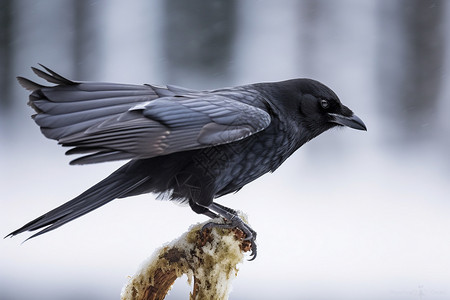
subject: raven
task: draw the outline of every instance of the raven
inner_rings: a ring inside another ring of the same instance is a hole
[[[151,192],[165,195],[171,200],[188,203],[194,212],[213,218],[220,216],[227,221],[222,225],[211,223],[206,227],[222,226],[240,228],[252,244],[252,257],[256,257],[256,232],[241,220],[236,211],[214,202],[214,198],[237,191],[250,182],[268,172],[273,172],[294,152],[305,143],[329,129],[338,126],[345,126],[360,130],[366,130],[365,124],[347,107],[343,105],[333,91],[317,81],[303,78],[277,82],[259,83],[207,91],[198,91],[175,86],[137,85],[95,82],[77,82],[65,78],[41,64],[42,69],[32,68],[35,74],[57,86],[44,86],[22,77],[17,77],[20,84],[31,92],[28,103],[35,111],[33,118],[47,138],[56,140],[63,146],[72,148],[65,153],[83,155],[69,163],[78,165],[120,160],[130,160],[106,178],[73,199],[48,212],[9,234],[13,236],[23,232],[41,229],[30,238],[55,229],[115,199]]]

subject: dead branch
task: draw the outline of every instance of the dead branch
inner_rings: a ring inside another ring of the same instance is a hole
[[[193,290],[190,294],[190,300],[214,299],[221,300],[228,299],[232,280],[236,276],[238,271],[237,264],[243,262],[244,252],[251,251],[251,244],[244,240],[245,236],[240,229],[211,229],[201,230],[204,224],[199,224],[194,226],[180,237],[169,244],[157,250],[154,254],[129,281],[122,291],[121,300],[159,300],[164,299],[176,279],[184,274],[188,276],[189,283],[193,285]],[[217,219],[213,222],[223,222]]]

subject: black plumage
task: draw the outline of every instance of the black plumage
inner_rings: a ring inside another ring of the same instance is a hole
[[[106,178],[77,197],[32,221],[10,234],[12,236],[27,231],[42,229],[32,237],[54,229],[115,199],[150,192],[168,195],[170,199],[187,202],[195,212],[214,217],[220,215],[227,219],[229,225],[241,228],[254,245],[255,232],[238,217],[235,211],[213,202],[214,198],[236,191],[265,173],[274,171],[298,148],[316,136],[335,126],[345,126],[366,131],[364,123],[342,104],[334,92],[324,85],[311,79],[296,79],[279,82],[260,83],[208,91],[196,91],[173,86],[135,85],[71,81],[44,67],[44,71],[33,67],[34,73],[57,86],[44,86],[18,76],[20,84],[31,91],[29,104],[36,112],[33,118],[45,136],[58,141],[62,146],[73,147],[65,153],[82,155],[70,164],[86,164],[118,160],[131,160]]]

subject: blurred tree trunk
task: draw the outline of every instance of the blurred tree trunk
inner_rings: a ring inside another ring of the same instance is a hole
[[[167,82],[180,85],[191,86],[197,81],[191,77],[199,77],[204,84],[203,89],[228,77],[229,63],[231,59],[236,22],[236,0],[225,1],[211,0],[210,1],[196,0],[187,1],[183,0],[163,0],[164,20],[164,47],[163,51],[168,64],[166,75]]]
[[[12,0],[3,0],[0,6],[0,105],[2,108],[8,108],[11,104],[12,101],[11,96],[11,78],[13,78],[12,70],[12,66],[13,52],[11,51],[12,43]]]
[[[73,42],[74,78],[85,80],[94,80],[96,72],[96,66],[98,67],[100,45],[99,44],[99,37],[98,26],[95,25],[98,15],[96,10],[97,6],[88,1],[72,0],[73,11],[74,15],[74,37]]]
[[[317,54],[318,47],[320,47],[319,42],[323,39],[317,34],[321,31],[317,29],[320,23],[318,22],[323,22],[322,18],[323,16],[323,2],[320,0],[305,0],[298,3],[300,12],[299,25],[298,25],[301,29],[300,41],[299,46],[301,48],[303,55],[301,58],[301,70],[306,74],[311,74],[317,71],[317,59],[321,59]]]
[[[403,98],[404,105],[407,109],[410,107],[415,108],[409,113],[420,114],[430,112],[436,105],[441,89],[442,82],[441,80],[444,55],[445,38],[443,27],[444,22],[443,15],[445,2],[441,1],[433,1],[415,0],[409,2],[410,8],[402,11],[403,15],[403,21],[405,28],[405,41],[408,51],[406,55],[405,73],[408,85]]]
[[[380,23],[380,39],[378,57],[378,74],[381,99],[380,106],[394,117],[403,128],[406,139],[415,140],[429,134],[433,127],[433,115],[436,111],[439,98],[442,87],[442,81],[445,47],[444,14],[446,1],[412,0],[404,0],[395,2],[387,1],[380,2],[380,13],[387,22]],[[384,58],[388,56],[393,57],[390,61]]]

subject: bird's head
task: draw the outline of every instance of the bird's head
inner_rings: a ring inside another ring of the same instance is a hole
[[[341,103],[338,97],[331,89],[317,81],[309,79],[295,79],[279,83],[287,97],[285,97],[283,103],[289,114],[298,124],[301,129],[308,131],[308,140],[331,128],[338,126],[344,126],[359,130],[367,130],[363,121],[353,113],[351,109]]]

